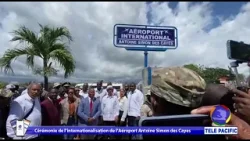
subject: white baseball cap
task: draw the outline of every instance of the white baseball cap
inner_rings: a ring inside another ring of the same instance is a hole
[[[7,84],[5,88],[8,89],[14,89],[16,87],[12,84],[8,84],[8,86]]]
[[[54,83],[53,87],[55,88],[56,87],[60,86],[62,84],[58,83]]]
[[[107,90],[112,89],[114,88],[112,87],[114,86],[110,85],[108,87],[107,85]]]

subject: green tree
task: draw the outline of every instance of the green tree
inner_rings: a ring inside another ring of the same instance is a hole
[[[207,82],[209,83],[218,81],[220,77],[227,76],[229,77],[230,75],[230,71],[226,69],[220,68],[216,67],[218,68],[212,68],[206,67],[203,71],[203,77],[206,81]]]
[[[188,65],[184,65],[184,67],[192,70],[196,72],[200,75],[204,74],[203,73],[203,69],[204,67],[200,65],[192,64],[186,64]]]
[[[74,72],[75,68],[75,62],[73,57],[67,45],[64,41],[66,38],[69,42],[72,41],[72,37],[69,31],[66,27],[62,27],[54,28],[47,26],[43,26],[39,24],[40,28],[39,35],[23,26],[13,32],[14,36],[11,40],[12,42],[17,41],[26,48],[22,49],[17,48],[13,49],[10,49],[5,52],[2,58],[0,58],[0,65],[1,69],[3,69],[5,73],[10,73],[8,72],[14,73],[11,66],[11,62],[20,56],[26,56],[26,63],[28,67],[32,69],[35,74],[43,75],[44,79],[44,83],[45,89],[48,89],[48,77],[52,75],[56,75],[58,70],[54,69],[52,65],[54,60],[65,70],[64,77],[66,78]],[[41,58],[43,61],[42,67],[36,66],[34,62],[35,57]]]
[[[229,70],[217,67],[218,68],[206,67],[205,67],[201,65],[191,64],[186,64],[188,65],[184,65],[184,67],[188,68],[196,72],[208,83],[213,83],[218,81],[220,77],[227,76],[233,79],[236,79],[233,77],[235,77],[231,72],[231,70]],[[244,75],[240,74],[239,73],[239,77],[242,79],[244,79]]]
[[[4,82],[0,82],[0,89],[4,89],[6,85],[6,83]]]

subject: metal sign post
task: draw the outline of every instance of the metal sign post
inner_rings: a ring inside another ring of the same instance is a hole
[[[178,36],[177,29],[176,27],[166,26],[157,26],[141,25],[121,24],[116,24],[114,27],[114,35],[113,42],[114,46],[120,48],[124,48],[129,51],[144,51],[144,67],[147,68],[148,66],[148,52],[151,51],[165,52],[168,49],[176,49],[178,46]]]
[[[148,52],[146,51],[144,51],[144,67],[146,68],[148,65]]]

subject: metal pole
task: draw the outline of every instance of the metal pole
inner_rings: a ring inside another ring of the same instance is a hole
[[[235,74],[236,78],[236,82],[237,86],[241,86],[241,85],[238,73],[237,67],[233,67]]]
[[[148,52],[146,51],[144,51],[144,66],[145,68],[148,67]]]
[[[233,68],[236,79],[236,83],[237,87],[241,86],[240,82],[237,68],[239,65],[239,64],[236,60],[235,62],[231,62],[230,64],[231,68]]]

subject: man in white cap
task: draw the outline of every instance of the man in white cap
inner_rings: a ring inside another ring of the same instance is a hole
[[[15,86],[13,84],[10,84],[6,85],[5,89],[7,90],[14,91],[15,90]]]
[[[61,84],[59,83],[54,83],[53,88],[57,89],[58,91],[61,86]]]
[[[113,87],[113,95],[117,96],[118,98],[118,94],[117,91],[112,85],[112,82],[108,82],[107,85],[108,86],[112,86]]]
[[[112,86],[108,86],[107,88],[107,92],[108,94],[102,98],[101,104],[101,108],[102,114],[101,113],[103,120],[103,124],[106,126],[114,126],[116,125],[118,121],[119,111],[119,102],[117,96],[116,97],[113,93],[113,88]]]

